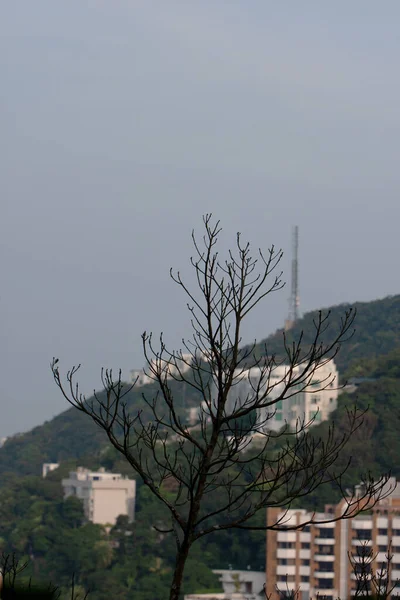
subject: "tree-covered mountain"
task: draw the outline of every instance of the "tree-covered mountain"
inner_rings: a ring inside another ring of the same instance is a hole
[[[6,474],[37,475],[41,472],[42,462],[60,462],[70,459],[80,459],[87,457],[96,462],[108,444],[105,433],[95,426],[90,419],[72,407],[58,416],[26,433],[10,438],[0,450],[0,484],[7,479]],[[353,305],[357,312],[354,335],[343,345],[335,360],[341,376],[366,375],[374,361],[378,364],[380,358],[400,347],[400,294],[371,302],[358,302]],[[127,405],[132,412],[143,411],[143,419],[152,417],[142,396],[151,397],[157,393],[157,385],[152,384],[134,389],[126,396]],[[307,346],[311,341],[314,328],[314,323],[319,311],[312,311],[303,316],[288,334],[288,340],[297,339],[303,331],[303,345]],[[323,310],[324,314],[330,312],[329,321],[330,325],[324,334],[324,342],[332,341],[344,312],[350,308],[350,304],[343,304]],[[259,343],[256,350],[260,353],[282,353],[283,329],[278,331]],[[194,406],[198,400],[190,389],[177,383],[171,383],[180,408]],[[381,388],[374,390],[372,385],[368,394],[381,394]],[[358,393],[364,393],[362,386]]]
[[[339,327],[345,311],[351,308],[357,312],[354,324],[354,333],[347,342],[342,345],[335,361],[341,375],[345,375],[348,369],[353,365],[365,359],[371,359],[388,353],[400,346],[400,294],[369,302],[357,302],[353,304],[342,304],[321,310],[323,315],[329,315],[329,325],[323,336],[323,342],[331,343]],[[319,311],[312,311],[305,314],[286,335],[289,343],[293,340],[298,340],[303,333],[302,344],[305,348],[311,344],[315,330],[314,324],[318,319]],[[258,343],[256,349],[259,354],[263,354],[267,350],[269,354],[283,355],[283,330],[278,330],[277,332]]]
[[[7,479],[8,475],[40,475],[43,462],[63,462],[69,459],[86,459],[86,462],[98,464],[99,459],[105,449],[109,448],[109,443],[103,430],[96,426],[92,420],[74,408],[68,408],[65,412],[25,433],[16,435],[8,439],[0,450],[0,488]],[[144,422],[151,420],[151,411],[146,403],[145,398],[153,398],[157,393],[158,387],[152,383],[142,387],[132,387],[126,383],[127,391],[124,400],[132,415],[140,412]],[[172,381],[171,388],[174,392],[177,399],[177,407],[178,413],[186,407],[193,406],[196,402],[196,396],[189,388]],[[99,392],[98,396],[100,400],[104,399],[104,392]],[[54,393],[60,393],[55,387]]]
[[[0,543],[2,548],[30,559],[29,574],[41,581],[53,581],[67,589],[71,573],[76,572],[78,586],[93,589],[93,600],[103,600],[112,589],[120,598],[131,597],[133,588],[138,600],[151,600],[168,585],[173,567],[171,546],[174,542],[170,535],[160,536],[152,527],[155,521],[162,522],[167,518],[163,508],[138,480],[137,520],[131,526],[122,519],[110,533],[83,520],[82,507],[73,499],[63,500],[59,480],[78,464],[95,469],[101,467],[133,476],[130,467],[109,444],[103,432],[86,417],[75,409],[69,409],[43,425],[7,441],[0,453]],[[362,410],[367,410],[362,427],[354,433],[339,461],[338,470],[351,458],[351,462],[342,482],[344,487],[355,485],[367,470],[377,476],[388,471],[400,479],[400,438],[398,434],[400,413],[400,296],[367,303],[357,303],[356,333],[342,348],[336,360],[342,375],[357,379],[357,386],[348,387],[340,394],[337,408],[329,421],[314,427],[312,431],[315,436],[325,438],[330,424],[334,421],[336,431],[342,432],[346,425],[346,410],[356,404]],[[186,591],[210,591],[219,588],[210,568],[226,568],[231,564],[236,568],[262,569],[265,558],[265,537],[263,531],[230,530],[219,532],[198,542],[187,571],[185,586]],[[130,411],[141,411],[144,419],[151,419],[144,397],[152,397],[158,389],[152,384],[131,391],[126,398]],[[310,497],[299,500],[299,505],[321,509],[324,503],[335,501],[335,489],[327,485]],[[304,316],[289,334],[297,336],[303,328],[305,345],[310,339],[310,328],[318,312]],[[178,383],[172,383],[181,408],[196,404],[198,400]],[[269,352],[281,352],[281,331],[266,339],[257,349],[267,347]],[[44,480],[40,476],[42,462],[62,462],[61,466]],[[348,305],[330,308],[332,332]],[[265,515],[260,512],[257,517],[261,526]]]

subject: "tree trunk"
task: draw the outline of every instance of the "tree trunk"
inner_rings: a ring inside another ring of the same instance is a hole
[[[187,559],[189,554],[190,544],[187,539],[184,539],[177,555],[174,574],[171,586],[169,600],[179,600],[183,577],[185,565]]]

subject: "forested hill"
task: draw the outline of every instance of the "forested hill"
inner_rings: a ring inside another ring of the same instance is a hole
[[[88,417],[71,408],[67,410],[50,421],[24,434],[11,438],[0,450],[0,482],[7,481],[6,473],[19,475],[40,474],[42,462],[58,462],[70,459],[80,459],[87,458],[96,462],[108,443],[104,433],[92,423]],[[400,348],[400,294],[371,302],[357,303],[353,305],[357,310],[355,335],[341,349],[336,359],[341,375],[364,376],[372,369],[372,361],[378,365],[379,359],[394,350]],[[156,393],[156,388],[153,384],[132,391],[127,398],[128,405],[132,411],[143,410],[145,417],[147,409],[142,397],[143,391],[150,397]],[[310,342],[313,329],[313,321],[318,315],[318,310],[305,314],[290,333],[295,338],[304,331],[304,345]],[[331,326],[325,334],[325,341],[329,341],[337,330],[341,318],[350,305],[344,304],[324,310],[325,314],[329,309]],[[282,351],[282,329],[259,344],[258,348],[261,353],[266,346],[269,353]],[[193,405],[198,400],[176,383],[178,403]],[[54,394],[59,393],[55,387]]]
[[[400,345],[400,294],[369,302],[357,302],[353,304],[344,304],[322,309],[324,316],[329,312],[329,326],[324,335],[324,339],[326,343],[332,342],[340,327],[340,322],[346,311],[351,308],[356,309],[355,332],[351,339],[344,343],[335,359],[340,374],[344,375],[350,366],[362,360],[376,357],[387,354]],[[313,334],[315,330],[313,323],[318,317],[319,310],[315,310],[304,315],[289,332],[288,339],[297,339],[303,331],[303,343],[304,347],[311,343]],[[256,348],[260,354],[267,348],[269,354],[274,353],[278,354],[282,353],[283,330],[278,330],[276,333],[261,341]]]
[[[40,475],[43,462],[63,462],[69,459],[79,459],[86,464],[98,464],[103,451],[110,446],[106,434],[88,417],[74,408],[70,408],[51,420],[25,433],[14,436],[8,440],[0,450],[0,488],[9,477],[13,475]],[[131,389],[124,398],[131,413],[134,414],[140,411],[144,421],[151,419],[151,412],[143,397],[143,393],[148,400],[156,396],[158,389],[154,383],[141,387]],[[178,413],[184,405],[189,406],[199,402],[192,392],[189,396],[187,386],[182,387],[179,383],[172,382],[171,387],[177,399]],[[55,385],[54,394],[60,393]],[[99,394],[100,399],[105,392]]]
[[[350,466],[343,477],[342,485],[351,487],[369,472],[374,478],[390,472],[396,479],[400,480],[400,466],[398,458],[400,454],[400,437],[398,433],[400,422],[400,346],[385,355],[360,361],[349,371],[349,375],[358,377],[358,386],[348,386],[339,397],[337,410],[333,412],[328,422],[321,423],[312,430],[316,438],[327,439],[329,425],[334,422],[336,431],[342,432],[347,429],[348,419],[348,409],[357,406],[358,410],[365,411],[362,425],[351,437],[335,464],[337,472],[350,462]],[[319,508],[325,503],[331,502],[339,490],[328,487],[324,490],[319,489],[317,494],[303,501],[303,504],[316,502]]]

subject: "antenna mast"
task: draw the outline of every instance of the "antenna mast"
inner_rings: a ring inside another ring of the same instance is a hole
[[[298,242],[299,244],[298,226],[293,227],[292,248],[292,259],[291,282],[291,292],[289,304],[289,314],[285,324],[285,329],[287,330],[291,329],[299,317],[299,305],[298,272]]]

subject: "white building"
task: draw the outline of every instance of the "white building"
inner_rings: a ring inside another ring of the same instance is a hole
[[[261,598],[265,598],[264,587],[266,575],[264,571],[238,570],[228,569],[230,570],[213,570],[214,573],[220,576],[218,580],[222,583],[223,592],[219,593],[189,594],[184,596],[184,600],[261,600]]]
[[[316,370],[310,381],[306,381],[299,385],[296,393],[296,386],[290,390],[286,399],[280,400],[275,404],[258,410],[257,416],[260,430],[278,430],[287,423],[294,430],[299,419],[315,424],[328,419],[330,413],[337,408],[338,386],[338,373],[334,362],[330,361]],[[281,394],[284,388],[285,380],[289,367],[285,365],[278,365],[269,376],[260,381],[260,369],[256,367],[245,371],[237,371],[237,381],[230,392],[226,408],[227,412],[233,412],[248,401],[250,406],[256,398],[256,394],[262,395],[269,386],[271,388],[267,399],[272,401]],[[293,373],[300,372],[299,367]]]
[[[179,377],[179,374],[188,372],[191,368],[194,359],[192,353],[183,353],[180,355],[177,354],[174,358],[166,359],[152,359],[149,366],[144,369],[134,369],[130,371],[132,383],[136,382],[136,386],[141,386],[146,385],[154,381],[153,376],[150,376],[152,369],[158,370],[161,366],[162,371],[167,375],[167,378]],[[196,355],[199,361],[208,361],[208,355],[204,352],[197,351]]]
[[[125,477],[120,474],[108,473],[101,469],[97,472],[92,472],[82,467],[78,467],[77,471],[69,473],[69,478],[61,480],[64,491],[64,497],[66,498],[72,495],[77,497],[83,501],[84,510],[86,518],[96,524],[109,525],[115,525],[118,515],[128,515],[130,521],[134,520],[136,488],[136,482]]]
[[[42,466],[42,477],[45,478],[49,472],[56,470],[59,466],[59,463],[44,463]]]
[[[153,381],[144,371],[143,369],[134,369],[130,371],[131,377],[131,383],[135,383],[136,386],[139,387],[149,384]]]

